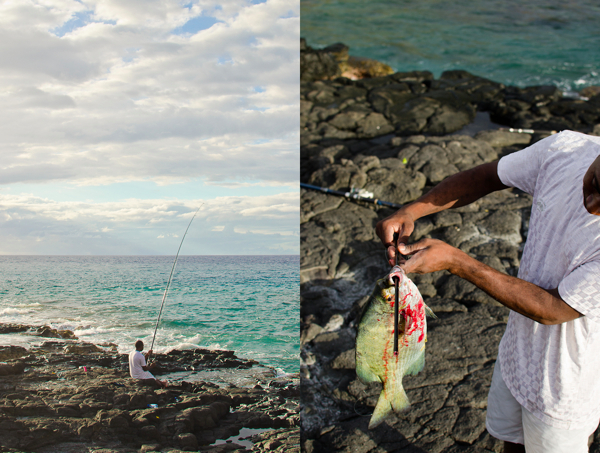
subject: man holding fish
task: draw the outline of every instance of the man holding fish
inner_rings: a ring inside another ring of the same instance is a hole
[[[504,452],[588,452],[587,438],[596,430],[600,417],[600,271],[600,138],[569,131],[564,131],[501,159],[449,177],[425,195],[378,223],[376,230],[387,251],[390,264],[394,265],[396,252],[409,257],[398,260],[405,273],[425,273],[446,270],[473,283],[511,310],[506,330],[502,339],[489,393],[486,426],[490,434],[504,442]],[[464,206],[490,193],[510,187],[516,187],[534,196],[528,236],[524,249],[518,277],[506,275],[476,260],[460,250],[436,239],[423,239],[413,244],[407,244],[417,219],[446,209]],[[397,251],[394,243],[395,235],[399,238]]]

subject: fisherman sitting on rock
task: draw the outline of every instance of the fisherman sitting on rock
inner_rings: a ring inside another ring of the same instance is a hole
[[[167,382],[156,379],[148,370],[154,366],[155,364],[147,365],[147,361],[153,350],[148,351],[145,355],[142,352],[144,345],[142,341],[138,340],[135,344],[136,350],[131,352],[129,355],[129,364],[130,374],[132,378],[137,379],[144,385],[158,386],[162,388],[167,388]]]
[[[582,453],[588,451],[588,438],[597,428],[600,418],[600,285],[600,149],[600,138],[565,130],[523,150],[506,156],[501,159],[449,177],[425,195],[378,223],[376,232],[387,248],[391,265],[397,252],[411,257],[399,261],[406,273],[427,273],[446,270],[471,282],[511,310],[506,330],[500,344],[488,399],[486,427],[492,436],[504,441],[504,452]],[[417,219],[449,208],[467,205],[487,194],[509,187],[516,187],[534,196],[527,241],[524,248],[518,277],[507,276],[474,259],[466,253],[439,240],[425,239],[406,245]],[[398,248],[394,247],[394,234],[399,235]]]

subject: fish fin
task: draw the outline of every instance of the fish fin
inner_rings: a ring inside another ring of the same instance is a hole
[[[427,316],[437,319],[437,317],[431,309],[430,307],[429,307],[425,304],[423,304],[425,308],[425,312]]]
[[[381,382],[381,379],[367,366],[359,366],[357,363],[356,373],[360,380],[364,383]]]
[[[425,363],[425,359],[424,348],[422,352],[423,353],[420,353],[416,360],[413,362],[409,368],[407,368],[405,375],[412,374],[410,375],[415,375],[419,373],[423,368]]]
[[[380,424],[391,414],[392,410],[399,413],[407,409],[411,405],[400,381],[400,383],[396,385],[391,385],[392,389],[384,388],[381,393],[374,411],[370,420],[368,428],[373,429]]]
[[[364,383],[381,382],[380,377],[374,373],[368,364],[368,361],[364,359],[360,351],[356,348],[355,357],[355,363],[356,361],[355,369],[356,373],[360,380]]]
[[[393,395],[391,399],[391,405],[394,411],[398,413],[402,412],[409,408],[410,403],[403,387],[401,381],[397,386],[396,384]]]
[[[377,404],[371,418],[369,422],[368,429],[373,429],[383,422],[386,417],[390,414],[392,410],[392,406],[390,402],[386,397],[386,393],[385,390],[382,390],[378,399]]]

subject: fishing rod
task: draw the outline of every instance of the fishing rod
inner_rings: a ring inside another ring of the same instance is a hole
[[[497,130],[510,132],[514,133],[527,134],[548,134],[553,135],[557,133],[557,131],[555,130],[536,130],[532,129],[514,128],[500,128]]]
[[[393,278],[395,286],[395,293],[394,316],[394,347],[393,351],[395,356],[398,356],[399,338],[398,326],[399,320],[399,280],[400,280],[398,276],[394,276]],[[395,258],[395,265],[398,266],[399,258],[399,254],[398,247],[400,239],[399,235],[396,243]]]
[[[317,190],[326,193],[344,197],[350,199],[372,203],[381,206],[385,206],[400,209],[402,205],[373,198],[371,198],[373,194],[362,190],[356,191],[358,190],[353,189],[349,192],[343,192],[304,183],[300,183],[301,187],[306,189]]]
[[[165,290],[163,297],[155,328],[152,342],[150,350],[152,350],[154,344],[158,326],[166,299],[168,291],[176,265],[181,248],[188,231],[195,217],[199,211],[203,204],[203,202],[194,214],[187,227],[180,243],[177,253],[175,257]]]

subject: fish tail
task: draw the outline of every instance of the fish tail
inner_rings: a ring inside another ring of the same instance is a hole
[[[392,408],[397,414],[409,408],[410,404],[409,400],[403,387],[401,381],[396,385],[394,386],[394,390],[390,399]]]
[[[408,398],[401,384],[392,387],[392,389],[384,388],[381,393],[374,411],[370,420],[368,428],[372,429],[376,427],[386,419],[391,414],[392,410],[398,413],[407,409],[410,405]]]
[[[437,319],[438,318],[435,314],[431,309],[431,308],[424,304],[425,310],[426,315],[433,318]]]

